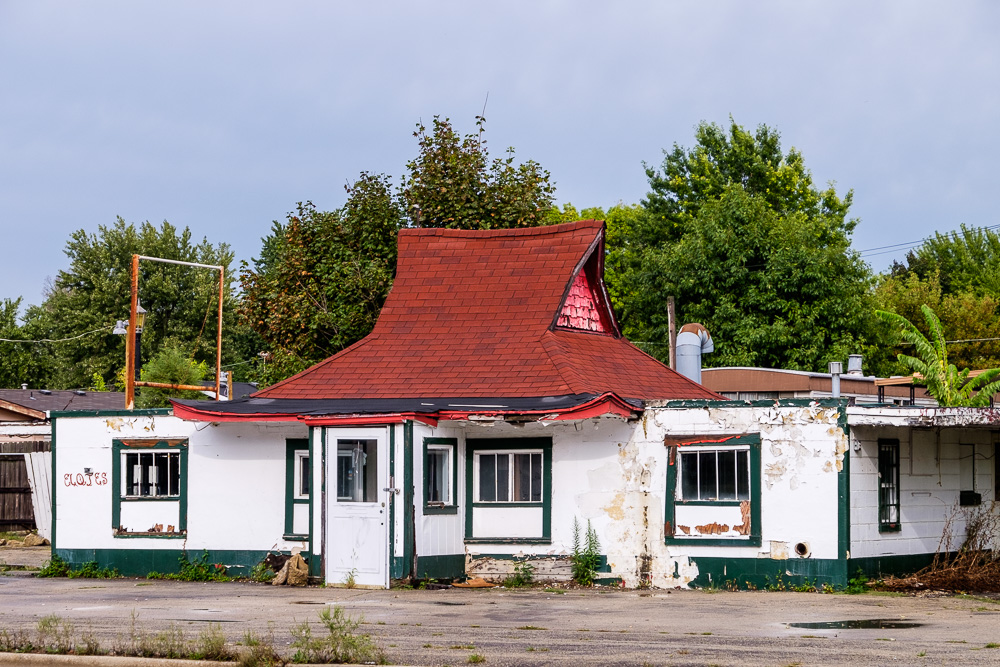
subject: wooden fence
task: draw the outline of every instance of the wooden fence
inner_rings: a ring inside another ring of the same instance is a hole
[[[50,449],[48,442],[40,440],[35,441],[9,442],[0,442],[0,530],[30,530],[36,528],[35,516],[32,499],[32,491],[25,454],[32,452],[44,452]]]

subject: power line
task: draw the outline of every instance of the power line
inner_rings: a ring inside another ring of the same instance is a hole
[[[61,339],[39,339],[35,340],[15,339],[10,339],[0,338],[0,342],[23,343],[57,343],[75,340],[91,334],[106,330],[108,327],[102,327],[73,337]]]

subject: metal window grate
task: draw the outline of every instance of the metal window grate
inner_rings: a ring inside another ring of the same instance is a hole
[[[899,480],[900,460],[900,448],[898,440],[879,440],[878,468],[879,476],[879,531],[900,531],[900,484]]]

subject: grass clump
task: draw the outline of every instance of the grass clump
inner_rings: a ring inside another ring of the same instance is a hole
[[[55,553],[50,558],[36,574],[37,577],[66,577],[70,573],[71,565]]]
[[[53,554],[50,558],[36,574],[37,577],[65,577],[72,578],[105,579],[117,578],[121,576],[116,568],[101,568],[96,561],[89,561],[85,563],[78,569],[74,570],[71,565],[57,554]]]
[[[505,579],[503,583],[505,588],[518,588],[530,586],[534,578],[534,568],[527,560],[515,563],[513,574]]]
[[[151,572],[147,575],[147,579],[162,579],[205,582],[212,581],[231,581],[232,577],[228,576],[225,566],[220,563],[210,563],[208,551],[204,550],[202,556],[194,560],[189,559],[187,552],[183,552],[179,559],[179,573],[165,573]]]
[[[291,662],[300,663],[366,663],[387,664],[384,652],[369,634],[358,634],[357,629],[361,622],[360,618],[356,620],[347,615],[341,606],[326,607],[319,615],[320,625],[325,632],[314,637],[312,627],[307,621],[292,629],[294,654]]]

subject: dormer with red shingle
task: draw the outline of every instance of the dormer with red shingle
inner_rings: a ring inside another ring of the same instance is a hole
[[[400,232],[397,277],[372,334],[344,351],[280,383],[256,393],[254,397],[295,399],[322,398],[362,399],[367,398],[528,397],[612,393],[631,399],[719,398],[713,393],[667,368],[623,339],[603,284],[604,222],[590,220],[545,227],[480,231],[440,229],[405,229]]]

